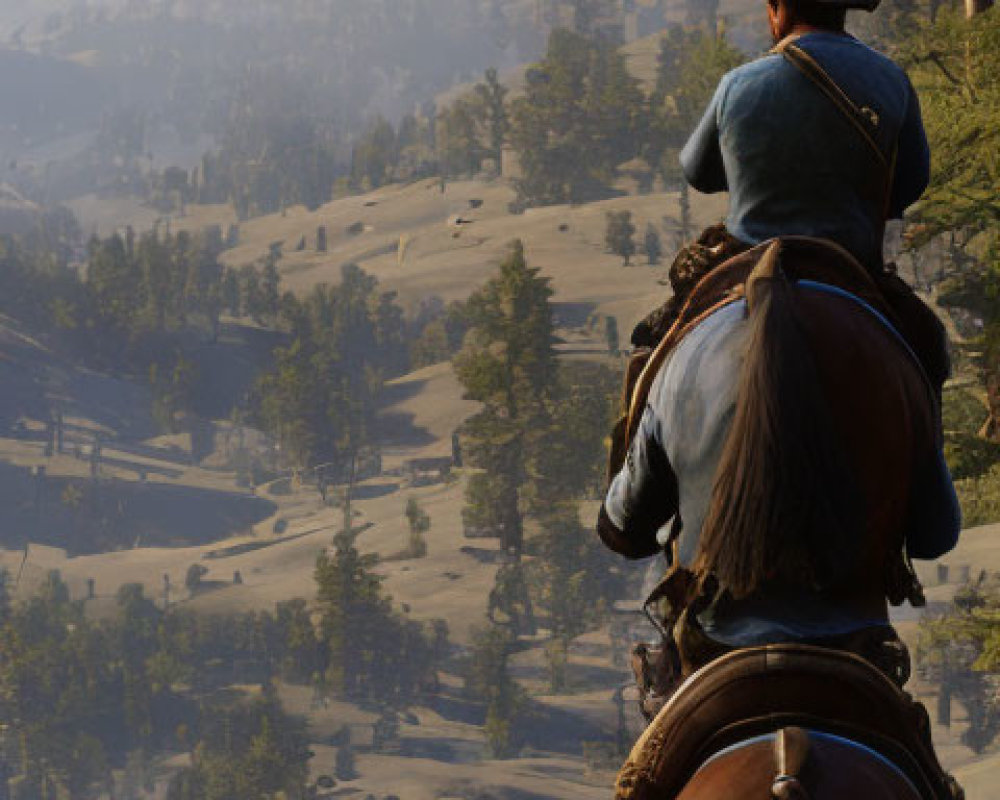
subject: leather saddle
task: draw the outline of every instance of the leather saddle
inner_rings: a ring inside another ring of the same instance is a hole
[[[926,800],[954,800],[957,786],[941,768],[932,746],[926,710],[863,659],[850,653],[805,645],[772,645],[737,651],[716,660],[688,678],[640,738],[618,776],[615,800],[664,800],[675,797],[709,757],[730,746],[789,727],[799,727],[843,737],[874,750],[899,767]]]

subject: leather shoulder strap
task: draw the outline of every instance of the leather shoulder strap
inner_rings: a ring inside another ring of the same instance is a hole
[[[823,91],[823,92],[852,124],[870,147],[883,167],[889,169],[891,160],[881,148],[874,137],[873,130],[880,122],[877,112],[868,107],[859,107],[819,63],[809,54],[792,40],[785,39],[771,51],[780,54]]]
[[[796,36],[786,38],[770,52],[780,54],[823,92],[855,128],[863,139],[869,146],[885,173],[885,185],[883,202],[883,213],[886,220],[890,215],[898,149],[894,142],[890,155],[886,154],[875,139],[874,132],[880,123],[879,113],[867,106],[859,107],[819,63],[807,52],[796,43]]]

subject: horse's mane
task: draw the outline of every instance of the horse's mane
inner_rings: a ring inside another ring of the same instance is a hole
[[[700,538],[700,551],[696,567],[702,574],[713,574],[736,599],[752,593],[764,583],[774,581],[817,590],[833,585],[850,573],[856,551],[857,533],[864,522],[864,504],[837,433],[804,323],[796,307],[795,289],[778,270],[772,274],[757,277],[748,284],[748,337],[734,417],[718,467],[712,497]]]

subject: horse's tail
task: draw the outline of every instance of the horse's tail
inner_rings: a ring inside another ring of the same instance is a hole
[[[732,426],[717,470],[712,498],[701,534],[697,568],[703,575],[712,574],[735,598],[749,595],[767,580],[820,589],[843,577],[852,559],[851,536],[862,519],[862,507],[835,430],[809,340],[796,308],[794,289],[780,269],[781,244],[776,241],[766,252],[747,282],[748,325],[747,344]]]

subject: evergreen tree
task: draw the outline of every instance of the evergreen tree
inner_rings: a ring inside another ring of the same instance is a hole
[[[614,356],[618,355],[620,351],[620,339],[616,317],[609,316],[605,318],[605,336],[609,353]]]
[[[326,681],[337,693],[347,697],[362,697],[367,690],[366,681],[369,675],[364,666],[380,652],[379,620],[388,616],[391,610],[388,599],[382,594],[380,578],[370,571],[378,560],[372,556],[361,556],[347,533],[341,532],[335,538],[333,557],[322,552],[317,561],[315,576],[317,587],[317,606],[321,613],[321,634],[327,648],[328,663]]]
[[[280,274],[277,267],[277,258],[272,254],[265,259],[260,281],[261,299],[261,307],[263,314],[274,323],[278,317],[280,302]]]
[[[354,149],[352,157],[352,182],[355,187],[364,191],[381,187],[391,179],[393,169],[397,160],[397,144],[395,131],[389,122],[380,116],[372,121]]]
[[[525,94],[512,103],[510,140],[519,157],[524,176],[518,181],[518,189],[524,201],[531,204],[581,202],[604,193],[614,176],[616,165],[638,156],[646,125],[643,96],[637,80],[631,76],[621,53],[610,43],[590,40],[573,32],[557,29],[551,33],[546,59],[527,70]]]
[[[945,253],[940,273],[947,274],[947,282],[940,292],[942,303],[961,307],[983,322],[981,372],[989,396],[990,420],[987,430],[993,439],[1000,438],[1000,308],[995,300],[1000,282],[1000,205],[996,190],[1000,177],[995,156],[1000,146],[1000,133],[996,124],[1000,98],[1000,16],[995,11],[977,14],[969,21],[956,11],[941,11],[934,26],[917,30],[904,42],[903,57],[919,95],[932,155],[931,183],[918,206],[911,212],[905,241],[914,252],[935,241]]]
[[[607,223],[605,237],[605,242],[609,251],[623,258],[624,266],[629,266],[629,260],[636,251],[636,245],[634,239],[636,228],[632,221],[632,213],[628,211],[614,212],[610,210],[607,214]]]
[[[405,516],[408,522],[409,532],[409,539],[407,549],[408,554],[414,558],[421,558],[427,555],[427,544],[424,535],[431,527],[431,521],[429,516],[414,496],[407,500],[405,511]]]
[[[472,176],[480,171],[484,154],[477,125],[477,108],[475,102],[468,98],[460,98],[438,115],[436,141],[439,167],[442,175],[449,177]]]
[[[659,169],[667,182],[677,182],[680,178],[677,156],[704,112],[722,76],[742,63],[746,58],[721,34],[709,33],[703,28],[688,28],[672,24],[661,37],[655,84],[649,103],[649,127],[644,146],[644,159],[655,169]]]
[[[509,128],[509,123],[506,100],[509,90],[500,83],[497,70],[492,68],[486,70],[483,82],[474,87],[479,110],[488,145],[489,157],[493,159],[498,173],[501,167],[503,149]]]
[[[994,695],[996,677],[1000,672],[1000,624],[997,613],[1000,608],[1000,586],[995,576],[991,578],[984,573],[978,579],[956,592],[953,607],[943,616],[925,619],[921,624],[921,633],[917,653],[918,668],[923,678],[938,685],[940,693],[960,701],[968,713],[969,724],[962,734],[962,741],[975,752],[981,753],[994,742],[1000,731],[1000,714],[990,699]]]
[[[662,242],[659,234],[655,227],[651,223],[647,225],[644,237],[644,249],[649,265],[653,266],[658,264],[663,252]]]
[[[505,629],[492,625],[487,625],[474,630],[472,654],[466,686],[470,695],[486,704],[485,734],[492,753],[496,758],[508,758],[516,756],[521,746],[521,737],[518,730],[519,717],[526,703],[525,693],[510,676],[508,663],[516,641],[515,637]]]
[[[577,504],[571,501],[557,501],[551,503],[547,514],[540,518],[540,531],[531,544],[535,558],[531,564],[531,580],[540,610],[546,614],[553,644],[548,650],[552,691],[565,689],[565,661],[569,643],[578,636],[600,624],[623,588],[622,578],[606,548],[581,524]]]
[[[526,264],[522,243],[515,242],[499,273],[469,299],[466,312],[471,326],[464,348],[455,361],[455,371],[466,391],[466,396],[484,404],[484,409],[466,423],[463,447],[472,465],[483,471],[471,483],[466,497],[471,518],[492,522],[505,548],[518,558],[523,548],[522,492],[528,480],[530,464],[538,439],[537,434],[548,426],[549,401],[556,367],[554,350],[550,284]]]

